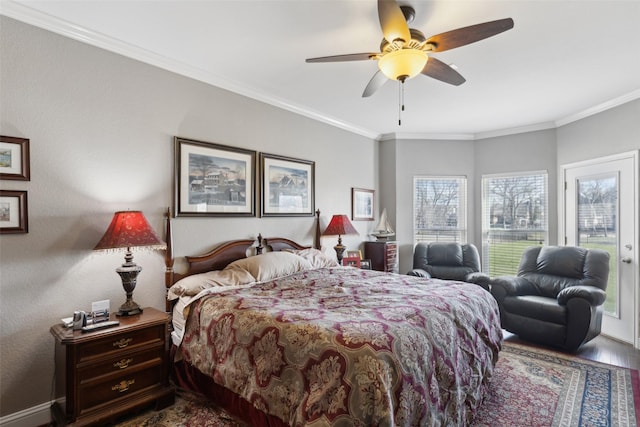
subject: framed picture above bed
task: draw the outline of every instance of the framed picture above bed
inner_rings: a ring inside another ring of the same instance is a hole
[[[176,137],[174,141],[175,169],[174,216],[206,217],[215,216],[255,216],[256,151]]]
[[[266,217],[271,216],[313,216],[315,209],[315,162],[311,161],[291,158],[272,154],[260,153],[261,177],[261,215]]]

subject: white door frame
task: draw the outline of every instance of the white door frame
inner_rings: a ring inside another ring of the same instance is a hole
[[[634,214],[634,235],[632,240],[636,250],[637,258],[640,257],[640,194],[639,181],[640,171],[639,156],[640,150],[627,152],[583,161],[560,165],[558,177],[558,207],[559,211],[558,224],[558,240],[559,244],[565,244],[566,228],[566,203],[565,178],[567,169],[592,165],[608,161],[612,161],[633,158],[635,167],[633,169],[635,187]],[[635,307],[634,344],[635,348],[640,349],[640,268],[636,268],[633,273],[635,286]],[[639,259],[634,259],[633,262],[636,267],[640,264]]]

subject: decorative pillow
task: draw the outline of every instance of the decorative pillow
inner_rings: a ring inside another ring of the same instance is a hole
[[[188,276],[178,281],[169,289],[168,298],[170,300],[176,299],[182,296],[192,296],[196,295],[201,291],[210,287],[225,286],[233,286],[249,284],[256,281],[255,277],[251,275],[248,271],[240,269],[226,270],[217,270]]]
[[[331,258],[318,249],[312,248],[306,248],[308,249],[296,250],[287,250],[287,251],[295,254],[307,260],[311,264],[311,268],[315,269],[319,268],[330,267],[338,267],[339,265],[335,259]]]
[[[278,252],[268,252],[263,254],[242,259],[235,261],[227,266],[224,270],[235,270],[239,269],[248,271],[259,282],[265,281],[292,274],[299,271],[311,269],[311,264],[305,259],[295,254],[288,252],[280,251]]]

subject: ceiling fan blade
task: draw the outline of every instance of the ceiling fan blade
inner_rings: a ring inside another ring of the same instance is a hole
[[[378,0],[378,12],[380,25],[385,39],[390,43],[397,39],[401,39],[406,42],[411,41],[411,36],[409,28],[401,9],[395,0]]]
[[[379,53],[357,53],[355,54],[349,54],[329,56],[323,57],[309,58],[304,61],[308,63],[325,62],[336,62],[353,61],[374,59]]]
[[[433,45],[432,52],[440,52],[452,49],[479,41],[511,29],[515,25],[512,18],[504,19],[483,23],[461,28],[436,35],[429,38],[426,43]]]
[[[389,80],[379,69],[371,79],[367,85],[361,97],[368,97],[372,95],[380,88]]]
[[[431,56],[430,56],[426,64],[421,73],[425,75],[452,85],[459,86],[467,80],[450,66],[439,60]]]

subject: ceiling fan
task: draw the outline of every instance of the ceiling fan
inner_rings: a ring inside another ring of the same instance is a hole
[[[498,34],[513,28],[515,22],[510,18],[502,19],[469,26],[438,34],[427,39],[421,31],[408,27],[415,15],[413,7],[399,4],[394,0],[378,0],[378,12],[380,25],[384,37],[380,46],[380,52],[347,54],[306,59],[306,63],[356,61],[361,60],[377,60],[379,69],[366,86],[362,96],[368,97],[375,93],[388,79],[402,82],[420,74],[457,86],[465,82],[465,78],[450,66],[428,54],[432,52],[441,52],[473,43]]]

